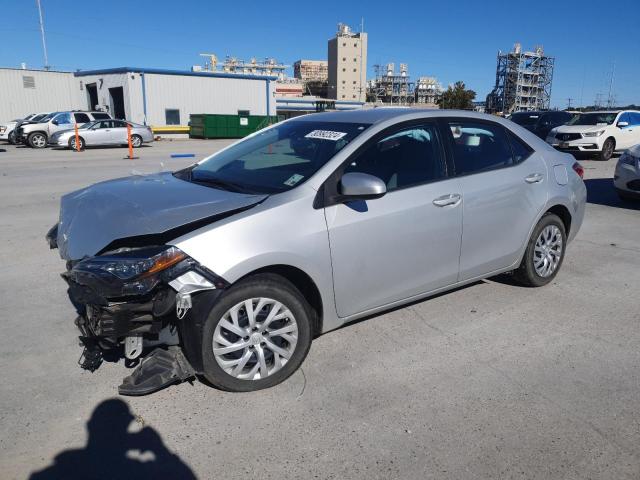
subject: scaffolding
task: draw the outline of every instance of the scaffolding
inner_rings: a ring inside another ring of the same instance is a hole
[[[414,95],[416,104],[430,106],[436,106],[441,98],[443,92],[443,88],[442,86],[435,77],[420,77],[416,83]]]
[[[498,52],[497,60],[496,81],[494,88],[487,98],[487,112],[508,114],[520,111],[548,110],[550,106],[551,91],[554,63],[554,58],[545,55],[542,46],[535,47],[533,51],[523,51],[520,44],[516,43],[512,51],[507,53]]]
[[[367,90],[367,97],[368,101],[378,103],[394,105],[409,105],[414,103],[414,82],[411,82],[407,64],[400,64],[400,72],[395,72],[395,63],[389,63],[385,65],[374,65],[374,70],[376,75],[375,79],[369,82]]]

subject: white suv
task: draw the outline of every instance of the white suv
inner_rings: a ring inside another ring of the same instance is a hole
[[[598,156],[600,160],[609,160],[614,151],[622,151],[640,142],[640,111],[625,110],[623,111],[609,111],[587,112],[579,114],[567,124],[552,129],[546,139],[547,143],[562,151],[592,153]]]
[[[29,123],[21,125],[16,129],[16,142],[26,144],[33,148],[42,148],[46,147],[50,136],[57,132],[65,130],[73,129],[75,124],[79,126],[94,120],[111,119],[109,113],[101,112],[61,111],[62,112],[53,112],[42,119],[37,123]]]
[[[15,138],[15,131],[16,127],[23,123],[30,122],[36,122],[42,119],[50,113],[46,112],[44,113],[30,114],[25,117],[21,119],[17,119],[0,125],[0,140],[8,141],[9,143],[14,144],[16,143]]]

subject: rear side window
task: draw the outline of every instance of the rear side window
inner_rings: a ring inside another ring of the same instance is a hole
[[[468,121],[449,122],[449,126],[453,144],[454,162],[457,175],[465,175],[502,168],[513,164],[511,145],[503,127],[496,124]]]
[[[110,119],[110,118],[109,114],[97,112],[99,113],[92,113],[93,116],[95,120]]]
[[[74,115],[76,123],[81,123],[79,124],[90,122],[91,120],[87,114],[83,113],[74,113]]]
[[[633,112],[629,112],[630,124],[631,125],[640,125],[640,113]]]
[[[513,163],[516,164],[522,162],[532,154],[533,149],[518,137],[511,132],[507,133],[511,146],[513,154]]]
[[[445,177],[445,170],[441,146],[435,125],[421,125],[402,129],[381,139],[368,147],[346,166],[344,172],[359,172],[371,174],[381,179],[386,183],[388,192],[430,182]]]

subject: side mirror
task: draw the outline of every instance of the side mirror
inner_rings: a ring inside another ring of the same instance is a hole
[[[339,191],[347,199],[374,199],[382,197],[386,194],[386,184],[379,178],[369,174],[357,172],[351,172],[343,175],[340,181]]]
[[[55,119],[50,122],[54,125],[59,125],[59,124],[58,120]]]
[[[621,121],[617,123],[617,127],[621,128],[626,127],[630,124],[629,123],[625,121]]]

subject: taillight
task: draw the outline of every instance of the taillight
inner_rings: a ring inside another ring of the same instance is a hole
[[[575,162],[572,167],[575,172],[582,178],[584,177],[584,169],[582,165],[577,162]]]

